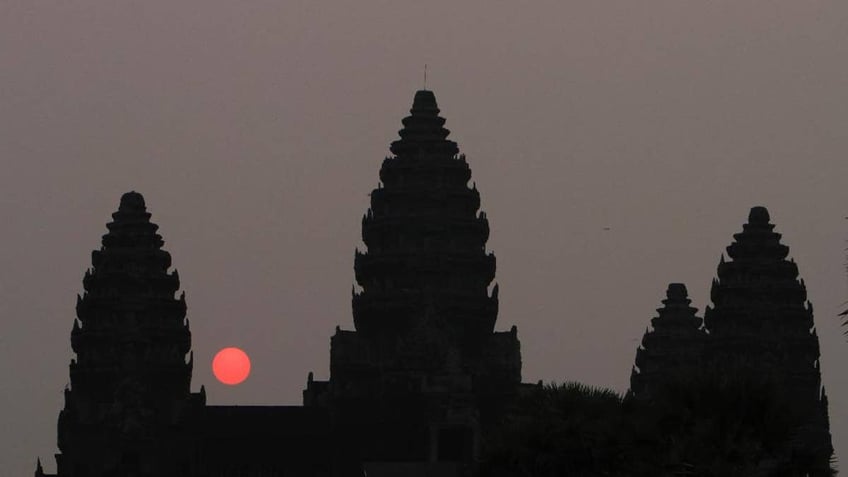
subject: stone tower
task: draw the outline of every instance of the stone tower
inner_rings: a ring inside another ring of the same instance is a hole
[[[519,386],[521,363],[516,328],[508,332],[494,332],[498,306],[498,285],[488,291],[495,274],[495,256],[484,249],[490,231],[486,215],[478,211],[481,198],[474,184],[469,185],[471,171],[457,144],[449,139],[433,92],[424,90],[416,92],[410,115],[403,119],[399,139],[391,144],[392,156],[384,159],[380,172],[381,184],[371,192],[371,206],[362,219],[362,238],[368,250],[355,253],[355,278],[362,289],[351,297],[355,331],[337,330],[331,341],[330,382],[309,381],[304,397],[306,405],[330,405],[350,429],[369,429],[369,436],[356,442],[363,446],[357,450],[367,460],[448,461],[471,461],[476,453],[481,428]]]
[[[403,335],[419,324],[428,306],[436,306],[439,316],[449,309],[451,316],[443,328],[459,338],[472,340],[492,334],[497,313],[497,294],[488,295],[487,290],[495,275],[495,256],[484,251],[490,228],[484,212],[476,213],[480,206],[480,196],[475,186],[468,187],[471,173],[463,155],[459,157],[456,143],[446,139],[449,133],[444,127],[432,91],[419,91],[415,96],[410,116],[403,119],[404,128],[399,132],[401,139],[392,143],[390,149],[395,156],[384,161],[379,175],[383,185],[371,192],[371,207],[362,220],[362,238],[369,251],[355,254],[356,280],[364,289],[353,297],[353,314],[356,330],[370,337]]]
[[[163,242],[140,194],[131,191],[122,196],[119,207],[102,240],[102,247],[92,253],[92,267],[83,278],[84,295],[78,298],[71,336],[72,348],[76,355],[70,365],[70,388],[65,390],[65,403],[59,417],[57,467],[59,476],[168,476],[187,475],[191,453],[185,426],[191,418],[192,410],[203,405],[203,394],[191,395],[189,390],[192,368],[191,358],[185,361],[191,345],[184,295],[174,298],[180,284],[177,271],[169,272],[171,255],[162,249]]]
[[[634,368],[631,375],[631,391],[637,399],[650,399],[664,383],[671,379],[681,378],[692,375],[698,368],[706,336],[701,327],[702,319],[696,315],[697,309],[691,306],[686,287],[680,283],[672,283],[668,287],[662,308],[656,309],[659,315],[651,320],[653,330],[647,331],[643,337],[641,345],[637,350]]]
[[[787,260],[788,247],[780,243],[781,234],[775,232],[766,207],[753,207],[741,233],[734,234],[734,242],[727,248],[728,262],[722,257],[718,267],[718,278],[713,281],[711,295],[713,306],[706,309],[704,321],[709,334],[705,355],[707,362],[725,372],[741,369],[771,378],[785,393],[784,397],[803,417],[803,424],[797,439],[799,447],[794,450],[808,456],[812,475],[828,475],[826,469],[832,450],[827,413],[827,401],[821,383],[819,360],[819,343],[814,324],[812,304],[808,301],[804,281],[798,279],[798,267],[793,260]]]

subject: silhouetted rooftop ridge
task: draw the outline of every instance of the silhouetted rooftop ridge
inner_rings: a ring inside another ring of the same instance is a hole
[[[487,288],[494,278],[496,265],[494,255],[484,250],[490,229],[485,214],[480,211],[480,195],[474,184],[469,187],[471,171],[463,156],[458,156],[457,143],[444,139],[448,134],[432,91],[419,89],[415,94],[409,116],[403,119],[404,128],[400,132],[401,139],[392,143],[391,149],[395,156],[384,159],[380,171],[381,184],[370,193],[371,205],[362,220],[362,238],[368,250],[362,253],[357,250],[354,260],[356,281],[362,286],[362,293],[353,293],[354,323],[356,330],[370,336],[396,334],[425,334],[435,330],[449,330],[477,340],[487,340],[494,328],[498,307],[497,288],[493,288],[490,296]],[[448,315],[457,318],[435,324],[430,316],[440,319]],[[428,315],[427,304],[436,308]],[[428,322],[428,326],[420,326],[422,319]]]
[[[688,298],[688,292],[685,284],[681,283],[671,283],[668,287],[666,294],[668,299],[677,301],[684,300]]]
[[[122,212],[146,212],[146,207],[143,196],[139,193],[135,191],[131,191],[123,194],[120,200],[119,211]]]
[[[701,329],[702,319],[696,315],[697,309],[691,306],[686,287],[683,283],[669,283],[666,293],[667,298],[662,301],[663,307],[657,309],[658,315],[651,319],[652,329],[646,330],[636,354],[635,366],[631,374],[631,390],[637,398],[650,399],[652,395],[664,387],[668,379],[688,373],[697,366],[698,357],[705,335]]]
[[[780,261],[785,259],[788,254],[788,247],[780,243],[781,234],[774,232],[775,225],[771,223],[768,210],[762,206],[756,206],[750,209],[747,223],[743,224],[743,231],[733,235],[735,241],[726,248],[728,254],[734,261],[745,260],[752,260]]]
[[[664,307],[657,310],[660,316],[652,320],[652,324],[656,325],[658,320],[663,323],[669,318],[676,320],[684,319],[693,322],[693,317],[698,322],[696,328],[700,325],[700,318],[695,318],[696,308],[690,306],[691,300],[688,296],[688,291],[684,283],[669,283],[666,293],[666,299],[662,300]]]
[[[400,140],[392,142],[390,149],[394,155],[403,158],[418,158],[422,156],[435,156],[445,158],[451,158],[458,153],[457,143],[446,139],[450,131],[444,127],[445,119],[439,116],[439,110],[434,93],[429,90],[420,90],[415,93],[410,114],[402,120],[403,128],[399,132]]]
[[[437,116],[440,111],[438,107],[434,93],[429,90],[418,90],[415,94],[412,108],[410,112],[413,116],[420,115],[426,115]]]
[[[118,210],[112,214],[112,221],[106,224],[109,231],[103,238],[103,247],[118,246],[122,247],[135,246],[160,248],[164,243],[161,238],[156,232],[159,228],[157,224],[151,222],[151,215],[147,210],[143,196],[134,190],[122,195]]]
[[[756,206],[750,209],[748,220],[748,224],[764,225],[769,224],[770,220],[769,212],[765,207],[761,206]]]
[[[92,252],[92,268],[87,272],[83,282],[86,292],[97,296],[89,300],[99,299],[99,292],[106,290],[121,291],[112,302],[126,300],[132,301],[143,295],[145,302],[154,294],[159,293],[169,303],[175,302],[173,296],[179,286],[179,279],[176,272],[168,273],[171,262],[170,253],[162,249],[164,242],[161,235],[157,233],[158,225],[150,221],[151,214],[147,212],[142,195],[132,190],[122,195],[118,211],[112,214],[113,220],[107,224],[108,233],[102,236],[102,247]],[[183,308],[185,304],[180,304],[177,308]]]

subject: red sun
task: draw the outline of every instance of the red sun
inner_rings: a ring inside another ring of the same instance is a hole
[[[249,357],[243,350],[233,347],[229,347],[221,350],[216,354],[213,360],[212,365],[213,372],[216,378],[221,382],[228,385],[237,385],[244,381],[250,373],[251,365]]]

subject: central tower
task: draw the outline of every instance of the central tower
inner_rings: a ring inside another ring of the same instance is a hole
[[[353,457],[365,462],[386,460],[472,462],[479,446],[479,434],[517,391],[520,381],[520,348],[515,327],[509,332],[494,332],[498,308],[498,285],[489,290],[495,275],[495,256],[484,249],[490,230],[486,215],[480,210],[480,196],[474,184],[469,184],[471,172],[456,143],[450,140],[433,93],[424,89],[416,93],[409,116],[404,118],[399,140],[390,145],[392,156],[385,159],[380,170],[381,183],[370,193],[371,203],[362,220],[362,238],[368,251],[355,251],[355,277],[362,291],[352,293],[352,308],[355,331],[337,330],[331,341],[330,381],[314,381],[311,376],[304,394],[305,405],[329,405],[342,429],[350,429]]]
[[[486,336],[493,331],[498,308],[497,287],[489,297],[487,290],[495,275],[495,256],[484,251],[490,228],[484,212],[479,212],[480,196],[475,186],[468,187],[471,172],[464,156],[458,154],[457,144],[447,139],[449,131],[443,127],[446,120],[440,117],[434,94],[424,90],[416,93],[410,115],[403,119],[404,128],[398,132],[401,139],[392,143],[390,149],[394,156],[384,160],[380,172],[381,186],[371,192],[371,206],[362,220],[362,238],[369,251],[355,255],[355,276],[363,291],[353,297],[353,318],[357,331],[374,338],[378,335],[402,335],[419,326],[429,313],[439,315],[444,322],[442,331],[469,340]]]

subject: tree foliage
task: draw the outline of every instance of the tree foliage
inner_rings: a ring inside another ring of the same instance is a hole
[[[489,477],[550,477],[557,476],[580,477],[610,476],[633,477],[693,476],[710,477],[782,477],[829,476],[834,474],[829,463],[803,448],[803,419],[768,377],[742,373],[728,374],[717,373],[669,382],[652,401],[637,400],[631,394],[623,397],[613,391],[572,382],[540,386],[527,392],[517,400],[512,412],[485,438],[481,475]]]

